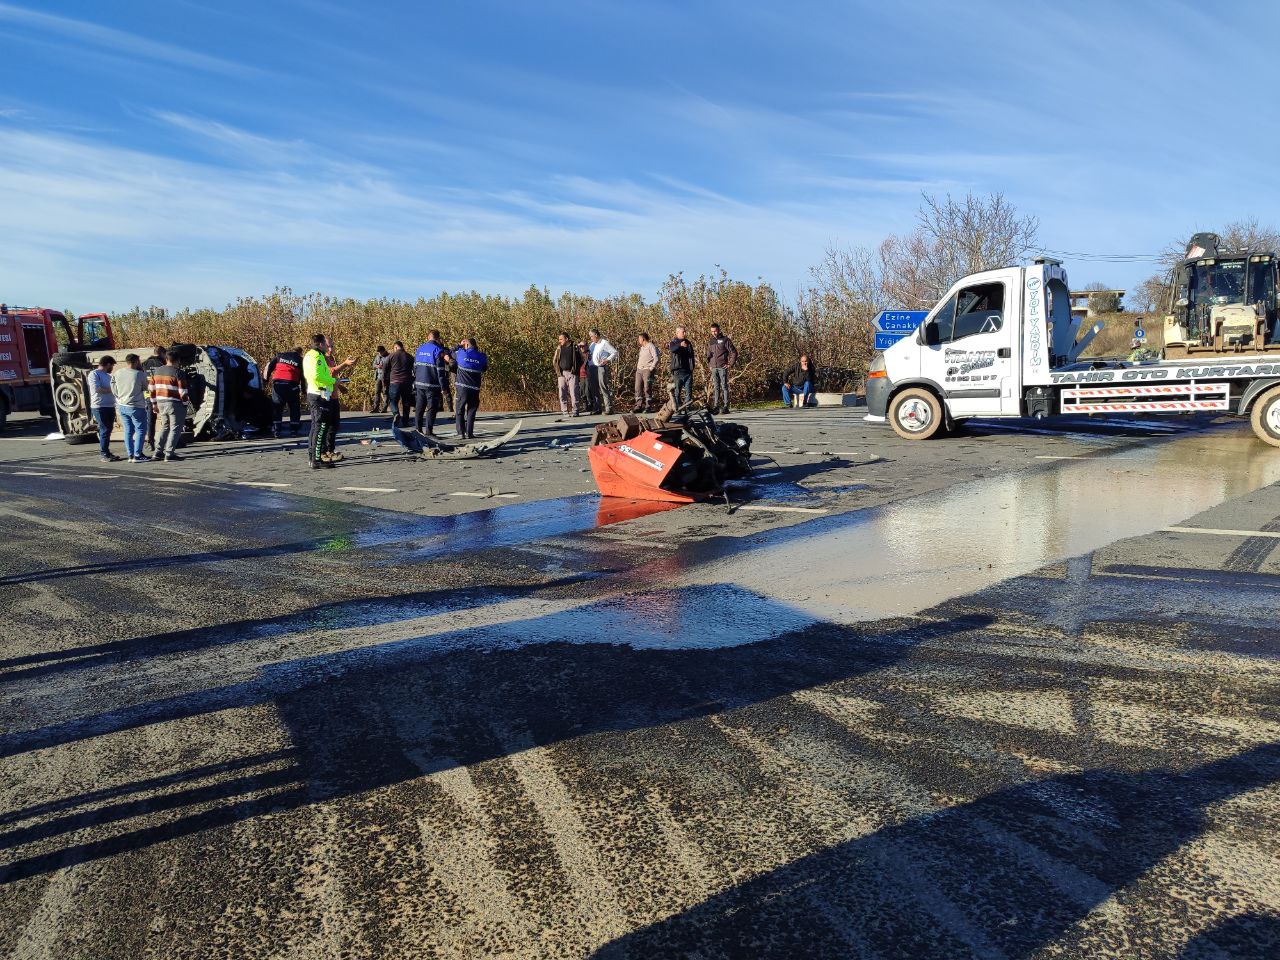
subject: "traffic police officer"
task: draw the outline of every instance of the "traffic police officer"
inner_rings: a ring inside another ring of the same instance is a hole
[[[426,341],[415,350],[414,365],[415,415],[415,428],[423,433],[424,411],[426,415],[426,435],[434,436],[435,419],[442,406],[443,370],[447,370],[451,358],[448,350],[441,343],[441,336],[439,330],[431,330]]]

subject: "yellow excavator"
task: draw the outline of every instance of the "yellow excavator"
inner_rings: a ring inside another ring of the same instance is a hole
[[[1220,238],[1214,233],[1196,233],[1189,240],[1182,260],[1175,269],[1170,309],[1164,320],[1164,359],[1280,351],[1280,329],[1277,305],[1277,269],[1280,261],[1275,250],[1223,250]]]

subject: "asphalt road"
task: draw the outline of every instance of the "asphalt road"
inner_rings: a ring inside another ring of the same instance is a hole
[[[1280,456],[1237,425],[1190,420],[1040,426],[975,423],[959,437],[910,445],[850,411],[758,411],[742,417],[772,459],[723,503],[655,512],[590,496],[582,424],[531,416],[510,455],[479,465],[417,464],[352,439],[341,469],[312,474],[271,441],[195,446],[184,464],[104,466],[89,449],[44,442],[36,421],[0,438],[0,606],[0,955],[18,957],[1273,957],[1280,954],[1280,630]]]

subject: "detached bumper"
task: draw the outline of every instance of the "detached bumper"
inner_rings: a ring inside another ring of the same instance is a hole
[[[892,382],[886,377],[868,378],[865,386],[867,407],[869,416],[881,418],[886,417],[889,398],[892,391]]]

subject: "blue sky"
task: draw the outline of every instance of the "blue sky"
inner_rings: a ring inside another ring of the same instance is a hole
[[[869,244],[911,227],[921,192],[1000,191],[1039,220],[1045,248],[1092,252],[1152,253],[1191,230],[1251,216],[1280,225],[1274,165],[1280,154],[1280,118],[1271,77],[1280,4],[829,2],[364,2],[358,5],[326,0],[42,2],[37,6],[0,0],[0,209],[7,240],[0,248],[0,300],[73,307],[214,306],[281,285],[356,297],[433,295],[443,289],[517,293],[532,282],[558,292],[653,294],[669,272],[724,269],[743,279],[765,278],[790,298],[827,245]],[[1152,271],[1148,265],[1067,261],[1074,283],[1133,284]]]

